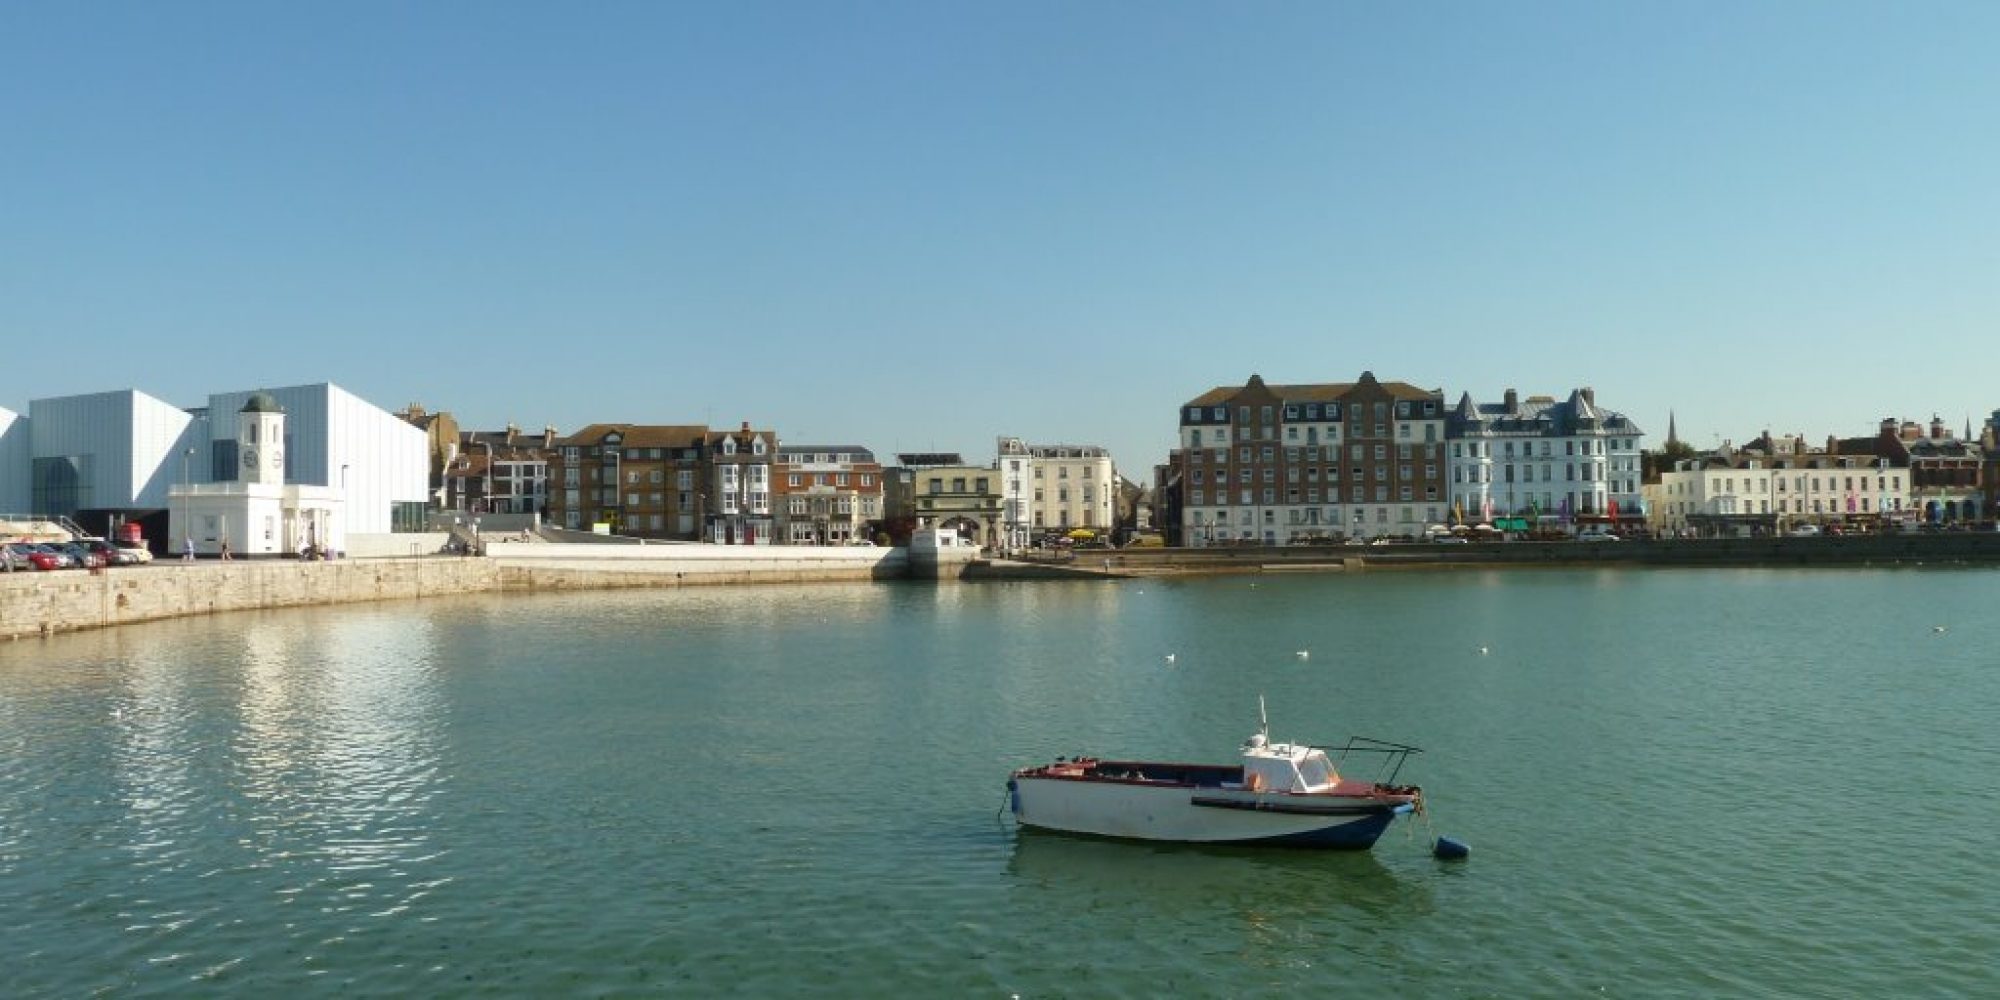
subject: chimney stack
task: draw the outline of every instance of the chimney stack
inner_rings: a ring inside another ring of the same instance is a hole
[[[1519,399],[1517,391],[1512,388],[1507,388],[1504,393],[1504,403],[1506,412],[1512,414],[1518,412],[1518,403]]]

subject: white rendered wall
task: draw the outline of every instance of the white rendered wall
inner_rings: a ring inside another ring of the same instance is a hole
[[[399,502],[428,502],[428,440],[425,432],[335,385],[320,383],[262,390],[273,396],[286,413],[286,483],[344,488],[347,496],[345,533],[389,533],[392,526],[392,506]],[[212,395],[210,405],[219,425],[213,430],[218,438],[234,440],[237,415],[255,390]]]
[[[165,507],[168,485],[179,481],[180,463],[177,448],[193,419],[185,410],[134,389],[37,400],[30,403],[30,458],[90,456],[88,494],[79,503],[86,508]]]
[[[31,513],[31,489],[30,434],[28,418],[0,407],[0,514],[20,514]]]

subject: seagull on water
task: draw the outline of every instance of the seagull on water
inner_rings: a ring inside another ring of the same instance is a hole
[[[1170,653],[1165,655],[1164,659],[1166,663],[1170,665],[1176,662],[1176,654]]]
[[[1489,647],[1484,645],[1480,645],[1477,650],[1478,654],[1483,656],[1489,654]]]
[[[1936,625],[1932,627],[1932,632],[1938,634],[1946,633],[1947,629],[1945,625]]]
[[[1300,660],[1308,660],[1310,655],[1309,650],[1298,650],[1295,655]]]

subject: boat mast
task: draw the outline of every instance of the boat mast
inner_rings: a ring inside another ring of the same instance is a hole
[[[1266,711],[1264,694],[1260,693],[1259,700],[1259,731],[1265,738],[1268,743],[1268,721]]]

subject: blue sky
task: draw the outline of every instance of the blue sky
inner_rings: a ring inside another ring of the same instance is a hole
[[[1178,404],[1218,384],[1352,380],[1361,371],[1484,398],[1592,387],[1660,440],[1671,408],[1693,444],[1774,432],[1865,434],[1882,415],[1976,423],[2000,404],[1993,377],[2000,295],[2000,3],[1370,4],[1016,3],[460,4],[19,4],[0,9],[0,334],[12,359],[0,403],[132,386],[187,405],[217,390],[331,380],[389,409],[416,400],[480,427],[620,421],[772,426],[788,441],[991,455],[995,435],[1108,446],[1136,479],[1173,446]]]

